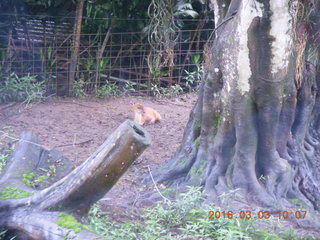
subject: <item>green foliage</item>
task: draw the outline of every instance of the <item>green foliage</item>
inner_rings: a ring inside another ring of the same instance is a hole
[[[195,131],[200,131],[201,129],[201,123],[200,119],[196,119],[195,122],[194,127],[193,127]]]
[[[217,207],[209,206],[203,204],[204,198],[200,189],[196,187],[190,187],[188,191],[177,195],[177,201],[165,201],[158,203],[154,208],[145,209],[145,213],[140,218],[141,221],[132,221],[119,224],[113,222],[99,209],[98,205],[94,205],[89,212],[89,225],[91,229],[106,238],[111,240],[134,239],[146,240],[171,239],[213,239],[218,240],[230,239],[228,240],[238,239],[267,240],[296,239],[296,233],[290,229],[285,230],[277,223],[273,217],[266,221],[271,221],[267,225],[268,229],[261,230],[257,228],[260,224],[256,218],[248,219],[226,218],[222,217],[215,219],[209,219],[208,215],[209,211],[224,211]],[[270,225],[275,225],[275,229],[270,229]],[[279,232],[281,234],[273,234]]]
[[[52,175],[55,175],[56,174],[56,170],[57,170],[55,165],[51,165],[50,167],[49,165],[49,169],[50,173],[48,174]]]
[[[34,76],[29,75],[24,77],[19,77],[13,72],[9,77],[5,78],[4,82],[0,86],[0,102],[20,101],[24,103],[28,104],[32,102],[40,101],[44,96],[45,90],[44,82],[37,82]]]
[[[111,222],[108,217],[103,217],[103,212],[95,205],[90,211],[89,216],[90,228],[108,239],[144,239],[148,240],[169,239],[176,239],[171,237],[171,229],[176,228],[183,223],[185,214],[197,207],[202,200],[202,195],[198,188],[190,188],[190,191],[179,195],[180,201],[171,203],[165,202],[158,204],[155,208],[147,209],[145,214],[141,216],[144,224],[137,222],[128,222],[119,225]]]
[[[116,96],[120,94],[119,87],[115,84],[117,83],[106,82],[105,84],[96,88],[96,97],[99,98],[104,98],[114,96]]]
[[[159,88],[158,84],[151,84],[151,91],[154,96],[161,96],[161,95],[160,86]]]
[[[86,93],[85,88],[87,84],[81,79],[78,81],[74,81],[72,87],[72,94],[73,96],[78,98],[82,98],[86,96]]]
[[[171,86],[167,88],[163,87],[158,87],[158,85],[156,84],[152,84],[151,89],[153,95],[159,97],[174,97],[178,96],[178,95],[183,93],[183,91],[182,87],[178,84],[171,85]]]
[[[59,213],[59,217],[60,217],[58,221],[57,222],[58,225],[65,228],[70,229],[74,229],[72,230],[76,233],[78,233],[83,229],[87,229],[87,226],[78,222],[73,216],[62,213]]]
[[[40,168],[41,172],[42,171],[46,173],[44,175],[33,172],[26,173],[22,175],[22,180],[25,185],[31,187],[36,187],[37,183],[40,183],[45,181],[51,177],[52,176],[56,174],[56,167],[55,165],[51,165],[48,169]]]
[[[189,92],[192,92],[197,91],[199,83],[201,82],[203,71],[203,66],[197,65],[196,65],[196,70],[194,71],[190,71],[184,70],[186,74],[186,75],[184,78],[186,87],[187,87]]]
[[[89,216],[89,226],[93,231],[102,236],[104,236],[111,240],[119,239],[137,239],[138,235],[139,234],[137,233],[142,231],[142,227],[139,223],[135,223],[127,222],[120,225],[118,225],[112,222],[107,216],[103,216],[103,213],[99,208],[97,204],[90,209]]]
[[[196,167],[192,167],[190,172],[190,176],[196,178],[200,178],[204,177],[206,172],[207,162],[205,160],[201,160],[197,165]]]
[[[13,130],[11,126],[5,126],[0,129],[1,134],[0,137],[0,174],[6,165],[8,160],[12,153],[14,148],[14,140],[10,138],[7,138],[7,136],[16,137]]]
[[[182,87],[178,84],[173,84],[175,85],[172,85],[168,88],[162,88],[162,94],[167,97],[175,97],[183,93],[183,91]]]
[[[46,47],[48,48],[41,48],[40,51],[40,55],[43,62],[44,63],[45,63],[46,72],[50,73],[49,76],[50,77],[55,70],[57,66],[57,61],[56,54],[53,47],[51,46]]]
[[[48,179],[50,177],[47,175],[42,175],[40,176],[33,181],[36,183],[40,183]]]
[[[28,173],[26,173],[22,175],[23,179],[22,180],[25,185],[30,187],[34,187],[34,185],[33,181],[36,176],[36,173],[32,172]]]
[[[0,154],[0,175],[5,166],[7,162],[9,155],[10,154]]]
[[[201,146],[200,145],[200,136],[196,138],[193,142],[193,144],[197,147]]]
[[[28,197],[28,196],[32,195],[32,194],[17,187],[7,187],[3,189],[5,190],[0,191],[0,200],[11,199],[15,199]]]
[[[215,115],[213,120],[213,124],[215,128],[215,129],[219,129],[218,128],[220,125],[223,118],[222,114],[218,114],[216,115]]]
[[[138,0],[130,0],[132,1],[124,0],[114,0],[110,1],[100,0],[88,0],[86,6],[86,10],[84,14],[86,17],[84,23],[84,32],[105,32],[107,28],[111,25],[111,18],[120,19],[138,19],[135,21],[123,21],[119,20],[114,22],[114,28],[119,31],[141,31],[146,24],[147,14],[147,10],[151,0],[144,1]]]
[[[100,71],[106,68],[107,66],[110,62],[110,58],[108,57],[104,57],[98,61]]]
[[[127,96],[136,91],[135,87],[137,84],[133,82],[128,81],[125,83],[124,90],[123,88],[124,93],[123,95]]]

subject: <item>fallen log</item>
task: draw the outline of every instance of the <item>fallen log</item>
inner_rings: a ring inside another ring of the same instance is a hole
[[[67,175],[48,187],[42,190],[34,190],[31,196],[17,199],[6,199],[0,200],[0,228],[14,230],[16,234],[20,235],[18,239],[42,239],[59,240],[68,237],[81,240],[100,239],[97,235],[85,229],[78,232],[59,226],[57,223],[62,213],[66,213],[75,216],[79,219],[85,217],[91,205],[104,196],[124,173],[138,156],[150,145],[151,141],[150,135],[140,126],[128,120],[119,126],[99,148],[81,165],[73,170]],[[7,183],[10,179],[10,172],[12,172],[16,179],[16,173],[10,163],[3,175],[7,177],[2,183]],[[30,166],[27,158],[20,154],[21,158],[17,158],[11,159],[19,162],[20,168],[25,165]],[[17,150],[21,152],[21,148],[26,148],[25,144],[21,143]],[[20,181],[15,181],[16,186],[21,187]],[[4,189],[7,185],[1,184],[0,191]],[[33,134],[26,134],[30,136]]]

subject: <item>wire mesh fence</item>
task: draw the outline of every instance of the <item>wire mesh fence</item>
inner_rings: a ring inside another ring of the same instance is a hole
[[[40,81],[45,83],[47,93],[61,95],[70,93],[78,88],[88,93],[96,91],[99,87],[112,84],[122,91],[131,91],[131,94],[155,94],[159,89],[178,85],[185,90],[192,88],[200,78],[203,49],[212,31],[211,25],[200,28],[195,27],[183,28],[178,31],[176,41],[171,44],[169,52],[162,48],[155,49],[148,41],[147,31],[136,32],[130,31],[120,31],[115,28],[110,28],[103,32],[91,33],[82,32],[80,36],[80,43],[76,66],[75,77],[70,77],[70,67],[74,42],[74,18],[67,18],[62,21],[57,21],[53,18],[47,18],[37,19],[29,16],[14,20],[10,28],[0,33],[0,83],[5,81],[13,73],[21,77],[29,75],[36,76],[36,81]],[[134,23],[135,19],[117,19],[124,23]],[[192,26],[197,26],[197,19]]]

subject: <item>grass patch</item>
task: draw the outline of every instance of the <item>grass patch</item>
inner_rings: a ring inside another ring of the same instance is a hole
[[[56,174],[56,168],[54,165],[50,165],[48,169],[41,168],[40,170],[46,173],[43,175],[33,172],[26,173],[22,175],[22,180],[25,185],[31,187],[36,187],[38,183],[41,183],[47,180],[51,177]]]
[[[0,84],[0,102],[3,103],[9,102],[16,101],[22,102],[28,104],[32,102],[36,102],[42,100],[45,93],[45,87],[44,82],[39,82],[36,80],[36,76],[32,76],[28,75],[23,77],[20,77],[14,73],[7,77],[3,79],[5,80]]]
[[[15,199],[24,198],[29,196],[33,194],[16,187],[6,187],[4,190],[0,191],[0,200],[11,199]]]
[[[36,177],[36,173],[32,172],[28,173],[26,173],[22,175],[23,180],[22,178],[22,180],[25,185],[30,187],[34,187],[33,179]]]
[[[114,223],[96,204],[92,207],[89,213],[89,225],[91,229],[100,235],[110,240],[135,239],[143,240],[176,239],[208,239],[223,240],[227,239],[231,240],[236,239],[269,240],[273,239],[278,240],[289,240],[297,238],[296,233],[290,229],[286,230],[278,224],[275,218],[271,218],[267,220],[266,226],[263,230],[257,219],[231,219],[225,218],[213,219],[209,219],[209,210],[223,211],[217,207],[207,206],[202,204],[204,199],[199,187],[191,187],[188,192],[179,194],[177,200],[171,202],[165,201],[158,203],[154,208],[145,209],[145,213],[137,220],[123,223]]]
[[[72,216],[67,214],[61,213],[60,212],[59,217],[60,217],[58,221],[57,222],[58,225],[65,228],[70,229],[74,229],[72,230],[76,233],[78,233],[83,229],[88,229],[88,227],[86,225],[82,224],[75,219],[76,218]]]

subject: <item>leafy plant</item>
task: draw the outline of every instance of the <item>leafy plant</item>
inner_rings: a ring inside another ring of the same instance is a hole
[[[5,166],[7,162],[8,158],[9,155],[7,154],[0,154],[0,175]]]
[[[188,191],[177,195],[177,201],[171,201],[165,200],[158,203],[155,207],[146,209],[144,214],[140,217],[140,221],[127,222],[120,224],[111,221],[101,210],[97,204],[92,207],[89,213],[89,225],[90,229],[110,240],[131,239],[136,239],[147,240],[152,239],[156,240],[161,239],[217,239],[221,240],[228,239],[259,239],[263,240],[274,239],[296,239],[296,233],[293,231],[283,231],[283,227],[280,227],[273,216],[269,220],[271,225],[275,225],[278,229],[272,229],[273,232],[282,232],[277,235],[270,232],[270,229],[258,229],[259,224],[258,219],[249,219],[225,218],[209,219],[208,214],[209,210],[219,211],[222,212],[219,208],[203,204],[204,197],[199,187],[189,187]]]
[[[183,91],[182,87],[178,84],[171,85],[171,86],[167,88],[163,87],[158,87],[158,85],[156,84],[152,84],[151,87],[151,91],[154,96],[161,97],[161,96],[168,97],[174,97],[178,96],[178,95],[183,93]]]
[[[0,200],[11,199],[15,199],[28,197],[28,196],[32,195],[32,194],[17,187],[7,187],[0,191]]]
[[[78,98],[82,98],[86,96],[85,88],[87,84],[81,79],[78,81],[74,81],[73,85],[72,86],[72,92],[73,96],[77,97]]]
[[[161,96],[161,95],[160,86],[159,88],[158,84],[153,84],[152,82],[151,87],[151,91],[154,96]]]
[[[135,92],[136,91],[135,87],[137,84],[133,82],[128,81],[125,83],[124,90],[123,88],[124,92],[123,95],[128,96],[126,95],[130,95],[130,94]]]
[[[197,87],[201,81],[202,76],[203,72],[203,67],[202,65],[200,66],[197,65],[195,71],[190,72],[186,70],[184,70],[186,74],[186,76],[184,78],[186,87],[187,87],[189,92],[191,92],[196,91]]]
[[[119,95],[120,91],[119,92],[119,88],[116,84],[116,83],[107,82],[102,86],[98,86],[96,89],[96,97],[100,98],[104,98],[108,97],[115,96]]]
[[[22,175],[22,180],[25,185],[31,187],[36,187],[38,183],[41,183],[45,181],[56,174],[56,166],[54,165],[52,165],[47,168],[49,169],[41,168],[39,169],[44,172],[46,173],[44,174],[40,174],[33,172],[26,173]]]
[[[14,131],[11,126],[5,126],[0,129],[1,134],[0,137],[0,175],[2,171],[7,163],[7,162],[13,151],[14,147],[14,140],[11,138],[7,138],[7,136],[16,137]]]
[[[48,48],[44,48],[40,49],[40,55],[42,59],[43,63],[44,61],[46,65],[46,71],[48,72],[52,72],[56,69],[57,59],[56,60],[55,55],[54,48],[51,46],[46,47]]]
[[[5,103],[3,102],[18,101],[28,104],[32,102],[40,101],[44,97],[45,89],[44,82],[37,82],[35,76],[28,75],[23,77],[19,77],[13,72],[10,76],[5,78],[5,80],[0,88],[0,102]]]
[[[22,180],[25,185],[31,187],[35,186],[34,185],[33,181],[36,176],[36,173],[32,172],[28,173],[26,173],[22,175],[23,179]]]
[[[178,95],[183,93],[183,91],[182,87],[178,84],[173,84],[175,85],[172,85],[168,88],[162,88],[162,94],[167,97],[174,97],[178,96]]]

